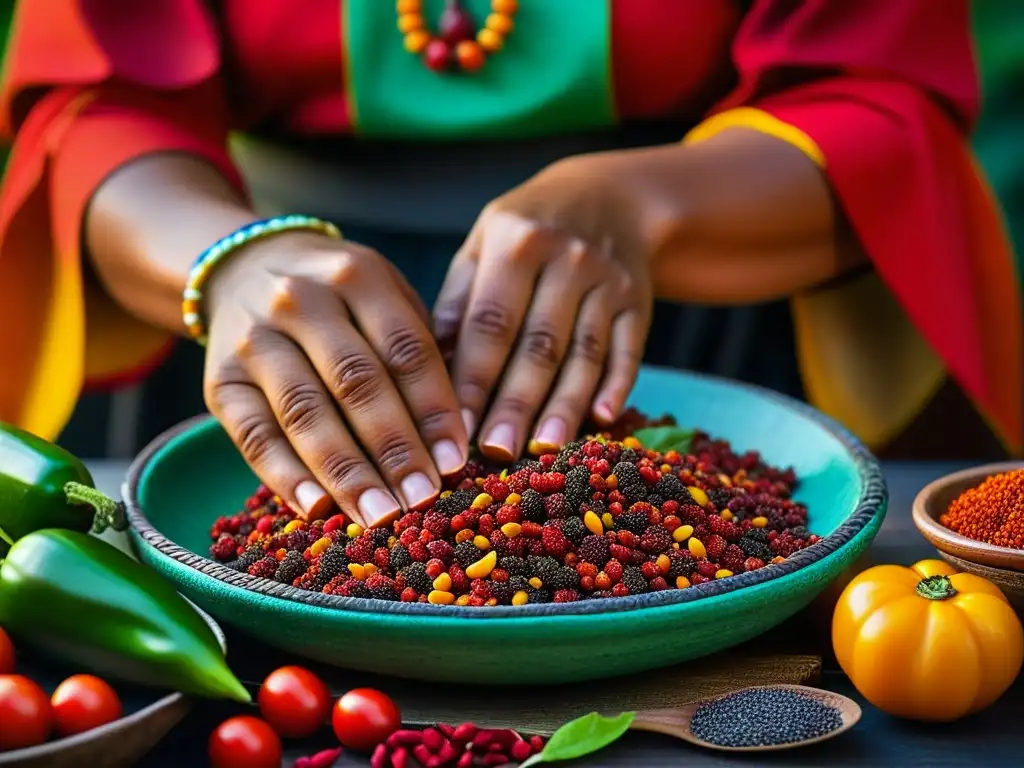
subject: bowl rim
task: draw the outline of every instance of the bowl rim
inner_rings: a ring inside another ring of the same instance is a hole
[[[1024,569],[1024,551],[996,545],[969,538],[941,524],[937,516],[928,513],[929,500],[940,490],[961,482],[969,483],[966,489],[975,487],[994,475],[1024,469],[1024,460],[1011,460],[984,464],[958,470],[935,479],[920,490],[912,503],[912,517],[919,532],[937,549],[966,561],[1002,570],[1009,570],[1005,563],[1012,562],[1020,566],[1017,570]],[[954,547],[959,551],[949,552],[946,547]],[[972,557],[962,557],[968,551]]]
[[[851,541],[879,515],[884,516],[888,500],[888,489],[878,460],[849,430],[808,404],[763,387],[716,376],[655,366],[644,366],[644,370],[665,372],[750,392],[780,405],[811,421],[834,437],[847,451],[861,482],[861,492],[852,512],[832,533],[780,563],[767,565],[761,569],[681,589],[671,589],[621,597],[565,603],[528,604],[523,606],[495,606],[483,609],[477,607],[398,602],[323,594],[239,572],[184,548],[167,538],[152,525],[139,505],[137,492],[144,473],[157,454],[172,440],[192,430],[219,428],[212,416],[204,414],[183,421],[154,438],[131,463],[122,486],[122,494],[131,526],[137,538],[160,554],[222,583],[262,595],[314,607],[381,615],[485,620],[556,616],[590,616],[683,604],[729,594],[790,575],[835,553]]]

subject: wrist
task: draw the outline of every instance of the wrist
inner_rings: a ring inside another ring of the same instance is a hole
[[[215,242],[197,258],[190,271],[183,294],[182,313],[188,335],[201,343],[205,342],[206,318],[213,316],[221,302],[231,300],[236,286],[243,286],[247,281],[244,277],[254,271],[265,270],[264,279],[271,276],[266,267],[269,260],[310,248],[319,249],[330,243],[336,244],[341,238],[341,233],[334,225],[315,218],[295,215],[252,222]]]

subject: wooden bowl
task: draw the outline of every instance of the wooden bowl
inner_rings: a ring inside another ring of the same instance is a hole
[[[1001,547],[974,540],[956,533],[938,522],[939,518],[948,508],[949,504],[967,489],[977,486],[993,475],[1022,468],[1024,463],[1019,461],[990,464],[956,472],[935,480],[920,491],[913,504],[912,512],[915,525],[923,536],[937,549],[940,556],[959,570],[976,574],[998,585],[1018,610],[1024,610],[1024,551]]]
[[[74,736],[52,740],[37,746],[0,753],[0,768],[113,768],[135,764],[159,742],[184,716],[190,708],[190,701],[183,693],[171,693],[128,685],[109,679],[121,699],[124,710],[123,716],[114,722]],[[37,681],[49,694],[66,677],[83,670],[66,668],[51,659],[25,657],[18,653],[16,672]],[[223,632],[213,619],[197,608],[200,614],[211,628],[226,653],[226,644]]]

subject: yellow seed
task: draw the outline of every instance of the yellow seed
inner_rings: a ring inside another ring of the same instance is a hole
[[[617,482],[618,484],[617,476],[614,474],[610,474],[605,480],[605,485],[608,490],[614,490],[618,487]]]
[[[763,528],[767,526],[768,522],[768,518],[764,516],[757,516],[751,520],[752,526],[758,528]]]
[[[484,478],[478,478],[474,481],[476,486],[482,488],[484,484]]]
[[[601,519],[604,527],[610,530],[614,527],[614,519],[611,513],[606,512],[602,514]]]
[[[693,499],[699,506],[706,506],[709,500],[705,492],[700,488],[696,486],[692,486],[687,489]]]
[[[363,530],[361,526],[356,523],[350,523],[346,528],[346,535],[350,538],[355,538],[362,534]]]
[[[512,605],[516,605],[519,606],[527,604],[528,600],[528,596],[527,592],[523,591],[519,591],[514,594],[512,598]]]
[[[660,467],[661,472],[666,474],[672,472],[672,468],[671,465],[667,464],[662,464]]]
[[[528,582],[533,588],[539,589],[543,587],[543,581],[538,577],[532,577]]]
[[[301,520],[295,519],[286,524],[283,530],[284,534],[290,533],[305,527],[305,523]]]
[[[680,545],[678,542],[674,542],[672,546],[673,549],[678,551],[680,549]]]
[[[491,551],[465,569],[466,576],[471,579],[482,578],[486,578],[494,568],[497,562],[497,552]]]
[[[684,576],[677,576],[675,584],[678,589],[684,589],[691,586],[690,582],[688,578]]]
[[[498,602],[497,598],[488,598],[485,603],[486,606],[495,606],[499,603]]]
[[[442,573],[432,581],[432,585],[435,590],[444,591],[451,591],[452,585],[452,579],[448,573]]]
[[[355,563],[351,563],[347,566],[351,575],[356,579],[360,581],[365,580],[366,576],[365,570],[363,566]]]
[[[455,539],[457,544],[465,542],[473,539],[476,533],[470,529],[462,529],[456,533]]]
[[[692,535],[694,530],[691,525],[681,525],[673,531],[672,536],[674,541],[678,543],[684,542]]]
[[[785,560],[785,558],[781,556],[777,556],[773,558],[772,557],[771,563],[776,564],[783,563]]]
[[[723,579],[734,575],[732,571],[727,569],[719,569],[715,574],[715,579]]]
[[[501,526],[500,531],[509,538],[514,538],[521,533],[521,525],[514,522],[510,522]]]
[[[471,596],[471,595],[467,594],[463,594],[458,597],[455,604],[461,606],[468,606]]]
[[[397,0],[396,5],[396,9],[399,14],[418,12],[421,10],[421,0]]]
[[[507,468],[501,470],[499,474],[499,479],[504,482],[507,478],[509,473]]]
[[[521,501],[521,495],[516,493],[510,493],[506,498],[504,503],[510,505],[518,505]]]
[[[723,486],[728,488],[732,486],[732,481],[730,477],[723,473],[721,473],[717,476],[720,482]]]
[[[452,495],[452,491],[450,490],[441,491],[440,498],[447,498]]]
[[[393,536],[389,536],[387,542],[387,546],[389,549],[395,546],[398,541],[397,537]]]
[[[720,517],[724,520],[729,521],[733,520],[734,516],[730,510],[726,509],[720,513]]]
[[[476,535],[473,539],[473,543],[477,548],[482,550],[486,550],[490,549],[490,542],[488,538],[482,535]]]
[[[480,510],[485,509],[493,503],[493,499],[488,493],[481,493],[476,496],[471,505],[473,509]]]
[[[312,543],[314,544],[310,548],[312,556],[317,557],[333,544],[332,538],[325,536]]]
[[[455,600],[455,596],[449,592],[435,590],[428,593],[428,602],[432,604],[447,605],[452,604]]]
[[[604,526],[599,516],[593,510],[589,510],[585,513],[583,521],[586,527],[592,534],[601,535],[604,533]]]
[[[660,554],[656,560],[656,564],[659,569],[662,573],[667,573],[670,569],[671,565],[671,561],[669,557],[665,554]]]
[[[635,450],[641,448],[642,446],[639,440],[634,437],[630,436],[625,438],[623,442],[624,447],[633,449]]]
[[[690,537],[687,542],[688,549],[693,556],[699,558],[706,557],[707,552],[703,543],[698,539],[694,537]]]

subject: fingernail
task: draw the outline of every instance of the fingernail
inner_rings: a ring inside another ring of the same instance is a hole
[[[373,488],[366,491],[359,497],[358,504],[360,512],[367,527],[372,527],[383,520],[395,515],[400,511],[400,507],[396,500],[388,493],[380,489]]]
[[[431,450],[437,469],[441,475],[449,475],[454,473],[463,467],[465,463],[462,453],[454,442],[450,440],[443,440],[434,444]]]
[[[515,431],[512,425],[508,424],[500,424],[491,429],[491,430],[482,444],[483,448],[493,451],[499,451],[507,455],[508,460],[515,458]]]
[[[472,439],[475,433],[475,418],[472,412],[468,409],[462,409],[461,414],[468,437]]]
[[[556,449],[561,448],[566,441],[566,427],[565,423],[561,418],[551,417],[542,423],[540,428],[535,435],[534,442],[548,448]]]
[[[413,473],[401,481],[401,489],[409,509],[416,509],[430,502],[438,495],[438,491],[429,478],[424,473]]]
[[[323,517],[326,512],[332,505],[333,501],[326,491],[315,482],[307,479],[297,486],[295,492],[295,499],[301,509],[305,514],[305,519],[314,520]]]
[[[597,418],[609,422],[614,421],[616,417],[615,413],[610,405],[605,402],[594,405],[594,413]]]

